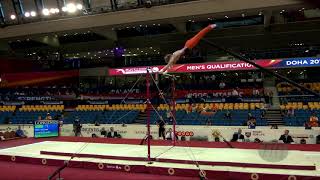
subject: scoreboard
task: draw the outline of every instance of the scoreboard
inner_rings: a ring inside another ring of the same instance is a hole
[[[34,126],[34,137],[36,138],[51,137],[55,137],[59,136],[59,121],[55,120],[38,120],[40,121],[35,121]]]

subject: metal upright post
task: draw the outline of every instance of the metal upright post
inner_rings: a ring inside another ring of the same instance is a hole
[[[177,145],[176,144],[176,109],[175,92],[176,88],[175,87],[175,76],[173,76],[172,79],[172,113],[173,129],[173,133],[174,137],[172,137],[173,139],[173,146]]]
[[[151,157],[149,156],[151,156],[150,143],[150,102],[151,104],[150,97],[150,69],[148,66],[146,76],[146,89],[147,105],[147,137],[148,153],[148,159],[149,163],[151,161]]]

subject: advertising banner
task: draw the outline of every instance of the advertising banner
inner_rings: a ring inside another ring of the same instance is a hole
[[[277,141],[282,134],[283,134],[285,129],[287,129],[291,132],[289,134],[293,137],[294,143],[299,144],[302,138],[306,140],[307,144],[316,144],[316,136],[319,136],[320,127],[313,128],[312,130],[305,130],[304,127],[285,127],[278,129],[272,129],[268,126],[259,126],[255,129],[249,129],[244,126],[203,126],[181,125],[177,125],[176,130],[178,137],[185,136],[187,141],[192,137],[206,137],[210,141],[214,141],[216,135],[220,135],[228,141],[232,140],[231,139],[233,134],[240,128],[242,129],[242,133],[248,141],[253,142],[255,138],[257,138],[264,142],[268,142]],[[96,126],[92,124],[83,124],[81,134],[85,137],[90,137],[94,133],[100,137],[102,137],[100,133],[103,127],[108,132],[111,126],[120,134],[122,138],[135,139],[141,139],[145,137],[147,129],[145,125],[129,125],[123,126],[120,124],[107,125],[103,124],[99,126]],[[74,136],[73,128],[73,124],[64,124],[61,129],[60,136]],[[33,125],[21,125],[21,128],[28,137],[34,137],[34,130]],[[11,131],[15,131],[18,129],[18,125],[0,125],[0,132]],[[151,134],[154,139],[158,139],[158,127],[155,125],[151,125]],[[173,126],[166,125],[166,131]]]
[[[226,62],[208,62],[204,63],[186,64],[180,64],[174,65],[172,69],[168,72],[182,73],[203,72],[224,71],[247,70],[252,70],[257,69],[252,65],[242,61],[230,61]],[[269,59],[255,60],[254,62],[259,65],[265,68],[288,68],[315,67],[320,66],[320,58],[306,57],[308,58],[299,58],[277,59]],[[127,67],[123,68],[109,69],[109,75],[112,76],[130,75],[141,74],[145,74],[147,71],[147,66],[142,66],[140,67]],[[152,73],[156,73],[165,66],[151,66]]]

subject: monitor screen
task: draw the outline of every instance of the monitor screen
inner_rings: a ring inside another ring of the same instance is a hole
[[[39,121],[35,121],[34,128],[34,136],[35,138],[52,137],[57,137],[59,134],[59,121],[53,120],[41,120]]]

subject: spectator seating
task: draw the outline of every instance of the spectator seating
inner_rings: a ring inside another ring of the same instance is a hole
[[[14,111],[15,111],[16,107],[17,106],[0,106],[0,124],[8,123],[6,122],[5,122],[7,118],[11,118]]]
[[[306,103],[298,102],[288,102],[287,104],[283,105],[280,106],[281,110],[285,111],[293,109],[294,111],[294,116],[291,115],[289,116],[285,114],[283,120],[284,118],[285,125],[290,126],[304,126],[304,124],[307,120],[308,122],[310,117],[314,112],[317,116],[320,112],[320,103],[318,102],[310,102]]]
[[[215,109],[220,110],[226,109],[231,110],[247,110],[252,109],[250,110],[259,109],[263,107],[263,103],[196,103],[198,104],[194,104],[196,109],[200,109],[201,110],[205,108],[212,110],[215,106]],[[191,105],[189,104],[177,104],[176,106],[176,110],[183,110],[188,111]],[[169,110],[169,105],[164,104],[160,104],[157,109],[160,110]]]
[[[261,119],[261,115],[262,111],[263,103],[200,103],[194,104],[192,108],[190,104],[176,104],[176,116],[177,124],[190,125],[205,125],[209,120],[212,125],[235,126],[246,124],[249,111],[255,118],[256,116],[257,124],[263,126],[267,125],[267,121],[265,119]],[[158,105],[159,116],[154,110],[151,114],[151,123],[155,124],[158,119],[160,114],[164,119],[166,119],[166,113],[169,109],[169,105],[163,104]],[[193,108],[199,111],[206,109],[210,111],[215,109],[218,112],[210,114],[202,114],[198,112],[189,112]],[[224,114],[229,110],[232,116],[232,120],[230,121],[224,119]]]
[[[308,121],[310,117],[313,113],[318,114],[320,113],[320,110],[311,110],[297,109],[299,110],[295,110],[295,115],[290,117],[286,116],[285,118],[284,116],[285,125],[288,126],[304,126],[304,123]]]
[[[240,126],[245,125],[248,119],[248,115],[249,111],[255,118],[256,116],[257,125],[260,126],[264,126],[268,125],[266,120],[261,118],[261,116],[262,110],[229,110],[229,112],[230,112],[232,116],[232,120],[228,120],[223,117],[228,110],[219,110],[214,114],[208,115],[204,115],[198,112],[188,112],[184,110],[177,110],[176,113],[176,120],[178,125],[206,125],[208,120],[209,121],[210,121],[212,125],[225,126]],[[167,111],[165,110],[161,110],[157,113],[154,111],[151,112],[151,122],[152,124],[156,124],[157,120],[159,120],[159,115],[163,117],[163,119],[167,119]],[[170,124],[173,122],[167,122]]]
[[[286,83],[278,83],[277,86],[277,90],[279,93],[280,94],[286,94],[296,91],[300,92],[296,89],[298,88],[293,87],[293,86]],[[315,82],[313,83],[302,83],[300,84],[306,87],[309,88],[314,91],[320,91],[320,82]],[[296,94],[298,93],[293,93]],[[298,94],[300,94],[299,92]]]
[[[23,105],[19,110],[19,111],[24,112],[43,111],[41,112],[46,111],[44,112],[53,111],[63,111],[64,109],[64,105]]]
[[[320,103],[318,102],[309,102],[305,103],[301,102],[289,102],[286,104],[280,105],[281,110],[284,110],[295,109],[295,110],[300,109],[309,110],[307,109],[314,110],[319,110],[320,108]]]
[[[16,124],[32,124],[34,121],[39,119],[40,116],[44,120],[47,115],[47,113],[50,113],[50,115],[53,119],[59,115],[61,114],[64,109],[64,105],[23,105],[17,112],[16,110],[15,116],[12,116],[11,121],[11,123]]]
[[[209,120],[212,125],[222,125],[226,126],[231,125],[241,125],[246,124],[249,111],[257,120],[257,125],[267,125],[266,119],[261,119],[262,110],[259,109],[263,106],[261,103],[200,103],[198,104],[194,104],[193,108],[196,107],[197,111],[193,112],[190,112],[191,104],[177,104],[176,109],[176,114],[177,124],[186,125],[205,125]],[[140,113],[145,113],[147,106],[146,104],[125,104],[121,105],[117,104],[111,105],[79,105],[74,109],[76,111],[66,112],[64,118],[64,123],[67,124],[73,123],[74,119],[79,119],[83,123],[105,123],[109,124],[116,123],[118,124],[123,123],[129,124],[134,122],[138,117]],[[40,117],[44,119],[48,111],[54,119],[62,113],[64,107],[61,105],[32,105],[30,106],[22,106],[11,119],[12,123],[16,124],[23,123],[32,123]],[[169,106],[161,103],[158,107],[158,112],[165,120],[167,117],[167,111],[169,110]],[[151,123],[154,124],[159,118],[157,112],[151,110]],[[228,110],[232,116],[232,120],[227,120],[223,117]],[[216,112],[206,114],[204,113],[199,113],[204,109],[209,111],[216,110]]]
[[[111,105],[80,105],[77,107],[76,108],[77,111],[95,111],[112,110],[116,111],[120,110],[124,111],[125,110],[135,110],[139,111],[144,112],[147,106],[146,104],[115,104]]]
[[[16,108],[16,106],[0,106],[0,112],[13,112]]]
[[[145,110],[147,106],[146,104],[115,104],[111,105],[80,105],[76,107],[76,111],[74,111],[68,115],[65,119],[65,123],[72,123],[76,118],[80,119],[81,123],[95,123],[95,122],[111,124],[112,123],[124,123],[128,124],[133,123],[135,119],[136,119],[140,112],[145,112]]]

